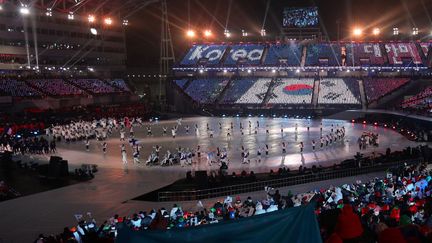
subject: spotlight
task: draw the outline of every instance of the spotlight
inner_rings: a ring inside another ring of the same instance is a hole
[[[204,36],[208,38],[212,36],[212,31],[210,30],[205,30],[204,32]]]
[[[68,16],[68,20],[74,20],[74,13],[73,12],[69,12]]]
[[[94,28],[90,28],[90,30],[91,34],[96,35],[98,34],[97,30]]]
[[[96,19],[94,15],[89,15],[88,17],[88,21],[89,23],[93,23],[97,20]]]
[[[363,121],[363,124],[366,124],[366,121]]]
[[[413,36],[417,36],[419,32],[417,27],[413,27],[412,30],[412,34]]]
[[[0,7],[0,11],[3,10],[3,6],[1,4]]]
[[[260,33],[262,37],[266,36],[266,30],[265,29],[261,29]]]
[[[300,69],[298,69],[297,68],[296,73],[300,73]]]
[[[19,9],[20,13],[20,14],[25,15],[29,15],[30,13],[30,12],[29,8],[25,5],[24,5]]]
[[[350,121],[353,123],[356,121],[353,119]]]
[[[230,38],[231,36],[231,34],[229,30],[227,29],[225,29],[224,32],[224,34],[226,38]]]
[[[374,28],[372,32],[373,35],[378,36],[380,33],[380,29],[378,28]]]
[[[107,25],[112,25],[113,22],[111,18],[109,17],[108,17],[104,19],[104,23]]]
[[[276,73],[276,70],[274,69],[273,68],[272,73]]]
[[[189,38],[194,38],[195,36],[195,31],[191,30],[189,30],[186,32],[186,36]]]
[[[227,70],[225,69],[224,68],[223,73],[227,73]]]
[[[374,126],[377,126],[379,124],[376,122],[375,121]]]
[[[242,30],[242,35],[243,37],[247,37],[248,36],[248,32],[244,30]]]
[[[248,68],[247,73],[251,73],[251,70],[249,69]]]
[[[355,36],[361,36],[363,32],[363,30],[357,27],[355,29],[354,27],[353,34]]]
[[[396,35],[394,36],[399,35],[399,28],[395,27],[393,29],[393,35]]]
[[[201,69],[199,71],[199,73],[203,74],[201,73],[205,72]]]
[[[127,26],[129,22],[127,22],[129,21],[125,19],[125,21],[124,19],[122,24],[125,26]]]
[[[46,15],[47,16],[51,17],[52,15],[52,9],[51,8],[47,8]]]

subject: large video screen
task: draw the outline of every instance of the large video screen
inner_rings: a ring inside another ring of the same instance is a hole
[[[286,27],[294,27],[299,28],[310,27],[314,27],[318,26],[319,21],[318,14],[318,8],[316,7],[308,7],[304,8],[285,8],[283,12],[283,26]]]

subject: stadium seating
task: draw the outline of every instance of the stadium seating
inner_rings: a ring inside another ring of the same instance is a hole
[[[311,45],[307,46],[306,62],[305,63],[306,66],[333,66],[333,67],[341,65],[341,47],[337,44],[318,43],[318,44]]]
[[[103,94],[119,92],[118,90],[102,81],[103,80],[95,79],[71,79],[68,81],[75,85],[92,93],[97,94]]]
[[[428,57],[429,51],[431,48],[432,43],[428,42],[422,42],[418,45],[420,45],[420,48],[422,51],[423,56],[426,58]]]
[[[379,78],[381,79],[365,79],[364,82],[365,89],[368,102],[369,103],[373,102],[390,93],[397,89],[403,85],[409,82],[409,79],[401,79],[391,78],[387,79],[383,78]]]
[[[196,102],[204,104],[213,103],[228,83],[228,79],[214,78],[210,78],[208,79],[197,79],[193,80],[185,90],[186,93]]]
[[[429,87],[417,94],[404,100],[401,105],[402,108],[418,109],[430,106],[432,94],[432,86],[429,86]]]
[[[261,44],[238,44],[232,46],[225,60],[224,64],[229,66],[236,65],[245,65],[243,66],[256,65],[254,66],[261,64],[261,61],[263,54],[265,46]]]
[[[271,83],[271,79],[269,78],[258,78],[250,88],[234,103],[241,104],[261,104],[264,100],[266,94],[268,90]]]
[[[188,66],[189,65],[195,65],[200,63],[201,62],[205,63],[207,65],[214,65],[219,64],[227,48],[227,45],[194,45],[185,56],[181,62],[182,63],[179,64]]]
[[[188,81],[188,79],[178,79],[180,80],[176,80],[174,81],[176,85],[183,89],[186,84]]]
[[[31,80],[27,80],[28,84],[29,84],[50,95],[54,96],[75,95],[80,95],[84,94],[83,90],[80,89],[68,83],[67,83],[61,79],[35,79]]]
[[[423,63],[416,45],[414,44],[416,43],[410,42],[411,43],[405,42],[407,43],[388,43],[384,44],[388,56],[388,60],[390,65],[399,66],[418,66],[423,65]]]
[[[42,93],[35,89],[29,86],[24,82],[23,81],[11,80],[0,80],[0,90],[3,94],[8,95],[15,97],[37,97],[42,96]]]
[[[346,80],[338,78],[325,78],[320,81],[318,103],[321,104],[361,104],[360,100],[360,96],[359,85],[357,80],[346,79]]]
[[[122,79],[113,79],[115,80],[110,80],[106,81],[112,86],[115,87],[120,90],[122,91],[129,92],[131,91],[126,82]]]
[[[346,45],[346,66],[383,66],[387,61],[386,55],[380,43],[350,43]]]
[[[266,65],[273,65],[296,66],[301,66],[302,47],[301,45],[293,42],[294,43],[286,44],[271,44],[268,50],[268,52],[265,58],[264,63]]]
[[[233,80],[225,93],[224,97],[220,100],[222,104],[235,104],[233,103],[242,104],[258,104],[262,103],[269,86],[271,79],[269,78],[245,78],[241,79]]]
[[[312,79],[296,79],[284,78],[282,79],[278,79],[275,81],[276,83],[271,94],[270,93],[270,98],[268,102],[270,104],[312,104],[312,98],[313,94],[314,80]]]

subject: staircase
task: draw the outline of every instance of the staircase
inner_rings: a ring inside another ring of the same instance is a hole
[[[362,105],[362,109],[365,110],[367,109],[367,98],[365,90],[364,81],[360,79],[361,80],[358,80],[359,87],[361,100]]]
[[[274,81],[278,78],[273,78],[270,83],[269,86],[269,87],[264,97],[262,104],[263,105],[265,106],[268,102],[270,98],[270,95],[273,91],[274,87],[276,83],[276,81]]]
[[[230,78],[229,79],[227,85],[226,85],[215,100],[214,104],[215,102],[215,104],[219,104],[219,103],[225,95],[226,91],[228,90],[232,83],[234,79]]]
[[[315,109],[318,105],[319,90],[320,80],[315,80],[314,82],[314,86],[312,100],[312,104]]]
[[[306,66],[305,65],[306,58],[307,52],[307,48],[308,47],[304,46],[302,51],[301,66],[302,67]]]

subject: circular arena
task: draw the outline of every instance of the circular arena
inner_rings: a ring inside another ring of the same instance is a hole
[[[432,95],[432,43],[429,22],[432,4],[385,1],[369,3],[350,1],[311,2],[297,1],[175,1],[171,0],[125,1],[4,1],[0,2],[0,243],[29,242],[41,243],[156,242],[379,242],[432,242],[432,176],[430,143],[432,139],[431,99]]]

